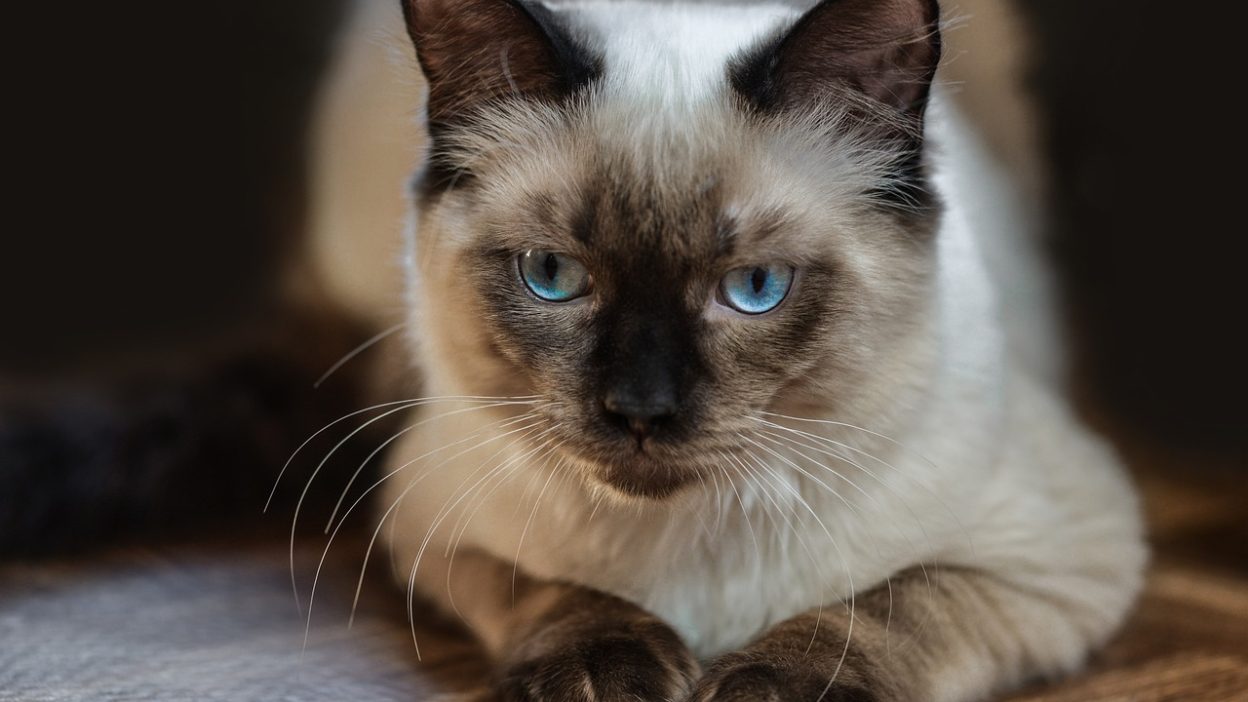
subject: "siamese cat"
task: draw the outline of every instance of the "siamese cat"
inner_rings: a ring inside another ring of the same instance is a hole
[[[376,523],[402,587],[466,622],[494,661],[491,694],[506,700],[963,702],[1076,669],[1119,626],[1140,588],[1146,555],[1136,497],[1112,451],[1080,425],[1051,380],[1034,322],[1015,307],[1011,264],[992,260],[1024,217],[1008,208],[1010,195],[935,82],[942,54],[941,10],[936,0],[823,0],[806,9],[763,3],[493,0],[398,0],[428,91],[420,115],[427,151],[412,183],[404,269],[406,335],[428,397],[394,405],[412,415],[390,442]]]

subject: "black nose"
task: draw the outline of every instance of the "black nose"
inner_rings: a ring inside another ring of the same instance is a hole
[[[630,394],[613,391],[608,393],[602,402],[609,416],[626,429],[640,442],[652,435],[665,422],[669,420],[676,414],[677,404],[674,395],[663,392],[651,394],[643,397],[634,396]]]

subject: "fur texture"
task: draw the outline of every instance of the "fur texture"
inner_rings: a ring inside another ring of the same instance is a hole
[[[1003,321],[1002,278],[986,266],[984,241],[1004,235],[984,222],[1009,223],[1008,213],[971,210],[993,173],[943,97],[925,98],[936,26],[925,2],[831,0],[804,16],[785,6],[720,7],[679,3],[561,3],[548,9],[499,0],[460,4],[415,0],[407,14],[424,68],[451,65],[456,41],[470,36],[481,90],[431,74],[431,96],[453,89],[431,115],[430,163],[417,187],[409,244],[409,329],[429,395],[451,399],[419,412],[391,454],[379,527],[391,543],[401,582],[464,617],[500,662],[500,687],[518,699],[630,698],[781,699],[971,700],[1034,676],[1067,673],[1116,628],[1137,592],[1145,557],[1135,499],[1111,452],[1076,423],[1067,407],[1019,355]],[[640,448],[602,412],[601,397],[612,378],[643,379],[670,373],[681,410]],[[723,271],[771,260],[790,261],[799,272],[789,299],[776,312],[747,320],[711,299]],[[516,276],[515,255],[529,249],[568,252],[594,272],[592,297],[558,306],[536,302]],[[786,39],[848,15],[891,49],[868,61],[845,39],[787,54]],[[604,631],[633,632],[643,647],[632,654],[567,659]],[[473,12],[488,28],[418,22],[423,13]],[[741,62],[752,62],[782,89],[743,90]],[[824,71],[815,91],[808,66],[831,52],[846,72]],[[615,683],[661,673],[666,688],[643,693]],[[700,679],[672,639],[709,664]],[[611,626],[584,623],[602,612],[618,612]],[[594,69],[569,80],[568,64]]]

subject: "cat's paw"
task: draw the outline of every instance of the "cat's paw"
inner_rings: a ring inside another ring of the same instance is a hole
[[[833,679],[824,666],[815,666],[802,659],[773,659],[749,653],[728,654],[715,661],[697,685],[689,701],[694,702],[884,702],[883,698],[864,687]]]
[[[650,619],[576,631],[560,625],[538,636],[534,646],[525,647],[534,651],[505,666],[495,689],[503,702],[623,702],[681,700],[686,698],[698,673],[698,663],[676,634],[659,620]]]

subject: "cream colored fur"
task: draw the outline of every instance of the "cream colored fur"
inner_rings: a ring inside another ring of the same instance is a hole
[[[1052,382],[1058,368],[1042,276],[1028,256],[1027,216],[998,166],[963,123],[945,94],[930,114],[929,134],[937,148],[936,181],[948,209],[938,237],[938,275],[930,290],[928,339],[854,419],[871,433],[834,424],[846,417],[773,418],[782,426],[846,444],[845,461],[822,456],[830,472],[803,474],[777,455],[769,461],[771,487],[718,481],[684,492],[673,502],[646,504],[615,499],[556,467],[541,442],[510,446],[499,440],[470,451],[477,439],[501,435],[496,416],[468,410],[414,430],[394,446],[388,469],[402,472],[386,483],[382,506],[398,505],[381,527],[395,553],[399,580],[455,610],[447,571],[456,548],[483,550],[536,578],[585,584],[633,600],[672,624],[701,657],[739,648],[773,624],[813,608],[849,608],[853,597],[909,567],[974,569],[1001,584],[999,602],[1006,613],[999,651],[950,648],[954,660],[925,685],[932,700],[969,700],[1030,675],[1066,672],[1116,629],[1139,589],[1145,554],[1135,496],[1111,450],[1080,425]],[[680,27],[688,31],[668,48],[680,53],[706,33],[717,45],[700,56],[711,65],[792,10],[745,8],[682,22],[658,6],[621,8],[619,4],[592,12],[615,29],[611,52],[641,62],[654,60],[653,47],[644,53],[623,26]],[[318,192],[323,199],[320,246],[344,256],[346,236],[397,235],[400,201],[351,194],[360,181],[336,168],[343,160],[326,157]],[[341,77],[327,104],[339,119],[323,122],[322,141],[333,152],[351,151],[340,132],[362,118],[367,130],[399,127],[351,105],[373,105],[383,114],[411,113],[414,105],[386,91],[380,51],[371,50],[365,85]],[[471,395],[454,350],[431,343],[425,286],[444,282],[421,274],[419,261],[412,261],[408,297],[410,330],[429,396]],[[399,193],[398,173],[412,156],[403,139],[369,131],[368,139],[396,146],[376,151],[376,172]],[[398,294],[388,284],[365,296],[365,275],[329,276],[362,307],[393,308]],[[359,25],[348,38],[348,57],[402,26],[396,12],[369,13],[375,26]],[[401,466],[455,441],[463,443],[409,469]],[[421,229],[439,229],[426,212],[413,218]],[[694,70],[680,79],[703,82],[710,73]],[[437,413],[472,407],[442,404]],[[906,407],[882,409],[900,397]],[[502,462],[507,473],[488,472]]]

